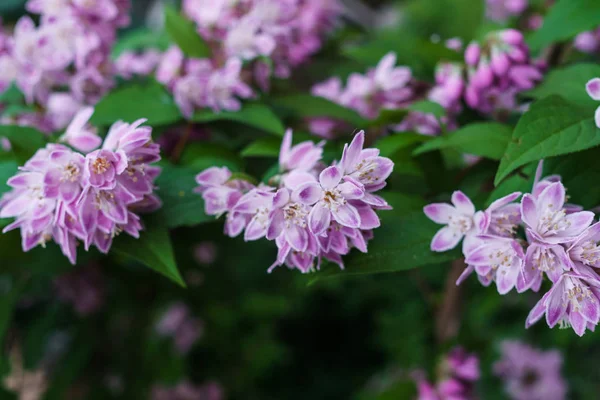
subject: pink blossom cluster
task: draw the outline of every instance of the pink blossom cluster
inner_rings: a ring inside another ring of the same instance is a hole
[[[508,112],[519,111],[518,94],[531,88],[543,78],[544,63],[530,60],[528,48],[520,31],[508,29],[489,33],[484,43],[472,43],[465,49],[465,64],[442,61],[436,67],[435,82],[431,84],[414,79],[409,68],[395,65],[397,57],[392,52],[383,57],[376,67],[367,71],[365,75],[355,73],[350,75],[345,86],[339,78],[335,77],[314,85],[311,90],[313,95],[324,98],[356,111],[362,116],[371,120],[377,118],[384,109],[403,109],[419,100],[427,100],[440,104],[446,113],[441,119],[430,113],[411,111],[399,124],[389,127],[396,132],[413,131],[427,135],[438,135],[444,130],[450,131],[457,128],[456,118],[463,109],[463,101],[469,107],[481,113],[499,117]],[[344,123],[332,118],[320,117],[309,120],[310,132],[322,137],[331,138],[346,127]],[[450,40],[445,43],[449,48],[459,51],[462,47],[458,40]]]
[[[532,88],[542,79],[545,67],[544,62],[531,60],[528,48],[520,31],[510,29],[489,33],[483,43],[472,42],[465,51],[465,59],[467,70],[467,82],[465,92],[465,100],[468,106],[480,112],[487,114],[496,114],[500,112],[514,111],[518,109],[518,93]]]
[[[422,371],[418,371],[414,377],[417,383],[418,395],[417,400],[474,400],[476,397],[474,391],[474,385],[479,380],[480,376],[479,360],[475,354],[470,354],[460,347],[456,347],[447,354],[442,361],[439,370],[440,374],[435,385],[429,382]]]
[[[4,228],[3,233],[17,228],[21,231],[23,251],[28,251],[53,239],[72,263],[76,263],[76,248],[80,239],[86,251],[93,244],[103,253],[107,253],[115,236],[123,232],[137,238],[142,227],[138,213],[156,210],[161,204],[154,192],[154,181],[160,173],[160,167],[151,165],[160,159],[159,146],[151,141],[151,127],[143,126],[143,119],[130,124],[119,121],[112,125],[103,143],[87,122],[94,109],[85,108],[77,114],[63,138],[68,142],[90,152],[85,155],[61,144],[49,144],[40,150],[6,183],[13,189],[4,195],[0,201],[0,218],[17,218],[14,222]]]
[[[527,0],[486,0],[486,17],[491,20],[497,22],[506,22],[508,19],[521,16],[523,12],[527,9],[529,1]]]
[[[124,76],[151,74],[156,69],[157,80],[168,87],[184,115],[190,117],[195,109],[210,108],[216,112],[223,110],[236,112],[241,106],[240,99],[255,97],[256,86],[265,92],[269,90],[271,77],[288,78],[293,68],[304,63],[321,48],[323,39],[342,10],[337,0],[248,0],[240,1],[218,0],[207,6],[205,0],[184,0],[182,6],[184,14],[196,24],[198,32],[212,50],[210,58],[187,58],[177,46],[173,46],[158,58],[155,49],[138,55],[127,51],[117,61],[119,73]]]
[[[203,323],[192,315],[188,307],[183,303],[178,302],[170,306],[164,313],[156,326],[156,332],[162,336],[173,338],[175,347],[180,354],[187,354],[195,343],[199,340],[203,332]]]
[[[500,344],[501,359],[493,365],[494,374],[502,379],[507,394],[514,400],[565,400],[567,393],[567,385],[561,373],[563,361],[561,353],[557,350],[543,351],[518,341],[505,341]]]
[[[168,387],[161,385],[154,386],[151,392],[150,400],[222,400],[225,396],[223,390],[219,384],[215,382],[211,382],[201,385],[195,385],[190,382],[185,380],[172,387]]]
[[[379,156],[379,150],[372,148],[364,148],[364,132],[359,132],[349,145],[345,145],[341,160],[326,168],[321,162],[323,145],[308,141],[292,146],[292,134],[289,130],[284,137],[279,157],[280,174],[270,180],[271,185],[261,184],[256,186],[233,175],[227,168],[212,167],[197,175],[198,191],[204,199],[207,215],[226,215],[225,234],[234,238],[244,231],[244,240],[251,241],[264,237],[275,242],[278,249],[277,259],[269,270],[282,265],[299,270],[304,273],[319,269],[323,258],[344,267],[342,256],[348,254],[352,247],[367,253],[367,243],[373,236],[373,230],[381,225],[375,210],[391,209],[387,202],[375,193],[384,187],[393,167],[393,162],[387,158]]]
[[[566,204],[565,188],[557,175],[541,179],[542,166],[540,162],[532,192],[523,195],[520,203],[515,202],[522,194],[516,192],[496,200],[485,211],[477,211],[468,197],[458,190],[452,196],[452,205],[444,203],[430,204],[424,208],[425,214],[436,223],[445,225],[433,238],[431,245],[432,251],[444,251],[452,249],[464,238],[462,248],[467,267],[456,283],[459,284],[474,271],[482,284],[487,286],[495,282],[499,294],[506,294],[514,288],[520,293],[530,290],[539,292],[544,276],[553,284],[527,316],[526,327],[530,326],[545,316],[549,326],[571,327],[581,337],[587,328],[593,331],[600,320],[600,278],[595,270],[600,267],[600,252],[597,244],[600,240],[600,223],[593,224],[594,213],[582,210],[580,206]],[[525,229],[524,238],[518,235],[518,227]]]
[[[581,34],[577,35],[574,41],[574,46],[580,51],[585,53],[594,54],[600,52],[600,27],[593,30],[580,33]]]
[[[366,74],[354,73],[349,76],[346,86],[344,87],[342,81],[338,77],[331,78],[324,82],[314,85],[311,90],[312,95],[325,98],[331,101],[356,111],[362,116],[369,119],[375,119],[384,109],[398,109],[409,105],[415,98],[415,83],[410,68],[403,66],[396,66],[396,53],[388,53],[380,61],[376,67],[368,70]],[[329,118],[314,118],[309,123],[311,132],[319,136],[330,139],[345,126],[337,121]]]
[[[25,4],[28,11],[39,16],[39,26],[28,16],[22,17],[16,24],[12,36],[3,36],[0,40],[0,90],[5,90],[13,81],[24,95],[27,103],[36,105],[41,111],[21,114],[3,119],[3,123],[16,123],[24,125],[33,125],[47,132],[63,129],[82,105],[95,104],[105,92],[113,86],[113,64],[110,58],[110,50],[116,38],[117,29],[129,23],[128,11],[129,0],[82,1],[76,0],[30,0]]]

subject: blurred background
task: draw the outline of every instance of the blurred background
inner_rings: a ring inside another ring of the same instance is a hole
[[[302,400],[335,399],[374,400],[411,399],[417,394],[412,372],[422,369],[432,376],[442,355],[457,344],[480,357],[482,376],[476,388],[482,399],[507,399],[500,380],[493,375],[492,364],[500,357],[499,344],[505,339],[517,339],[543,349],[556,348],[562,352],[570,399],[600,399],[600,348],[593,333],[579,338],[570,330],[549,329],[543,323],[525,331],[524,319],[538,297],[534,294],[500,296],[471,279],[458,289],[453,283],[464,266],[447,263],[399,273],[315,278],[314,274],[303,275],[281,268],[270,274],[265,273],[276,253],[273,245],[263,241],[248,243],[223,236],[221,220],[194,228],[179,228],[173,232],[178,267],[188,286],[186,290],[132,261],[112,256],[84,255],[74,269],[50,248],[39,263],[12,256],[0,263],[0,332],[2,340],[0,399],[160,399]],[[313,66],[344,77],[351,71],[374,65],[387,50],[399,50],[409,34],[427,41],[438,38],[471,37],[474,30],[486,31],[482,0],[454,0],[370,1],[346,0],[344,22],[352,28],[336,30],[335,36],[368,36],[373,46],[363,48],[363,64],[340,56],[326,48],[315,58]],[[162,2],[133,0],[132,23],[121,35],[141,29],[161,30]],[[23,0],[0,0],[0,12],[5,25],[24,15]],[[0,255],[20,253],[18,232],[2,236]],[[166,389],[187,384],[194,395],[175,397]],[[435,62],[412,65],[416,75],[430,75]],[[310,68],[294,77],[300,83]],[[385,223],[393,223],[395,213],[389,214]]]

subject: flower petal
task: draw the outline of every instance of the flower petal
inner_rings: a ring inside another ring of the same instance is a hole
[[[361,224],[361,220],[360,215],[355,207],[349,204],[345,204],[332,209],[333,216],[338,223],[344,226],[351,228],[359,228]]]
[[[323,195],[323,191],[319,184],[315,183],[306,183],[297,189],[292,195],[292,197],[294,200],[306,205],[310,205],[314,204],[320,200]]]
[[[586,83],[586,90],[588,94],[593,100],[600,101],[600,78],[593,78]]]
[[[338,185],[342,178],[342,174],[339,168],[335,166],[330,166],[322,171],[319,176],[319,181],[321,185],[324,189],[333,189]]]
[[[350,145],[344,147],[344,149],[340,163],[340,167],[344,173],[349,173],[353,172],[353,167],[358,163],[364,144],[364,131],[360,131],[359,133],[355,135]]]
[[[460,213],[471,216],[476,212],[475,208],[471,200],[461,191],[455,191],[453,194],[451,199],[452,203]]]
[[[445,203],[435,203],[427,205],[423,209],[423,210],[427,217],[433,221],[439,224],[447,224],[452,216],[456,213],[456,209],[449,204]]]
[[[460,232],[454,230],[447,226],[440,229],[436,234],[432,240],[431,245],[431,251],[441,252],[449,250],[455,247],[459,243],[463,236]]]
[[[319,235],[325,231],[329,227],[331,220],[331,213],[329,209],[321,202],[317,202],[314,206],[309,215],[309,225],[311,232],[315,235]]]

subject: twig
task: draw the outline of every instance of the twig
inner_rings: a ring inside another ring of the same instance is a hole
[[[193,128],[193,123],[189,122],[186,127],[182,135],[179,139],[174,148],[171,156],[171,160],[174,164],[178,162],[189,139]]]
[[[440,307],[436,316],[436,339],[440,344],[454,337],[458,334],[460,323],[460,309],[461,287],[456,285],[456,281],[466,266],[462,258],[451,263],[451,267],[446,280],[443,299]]]

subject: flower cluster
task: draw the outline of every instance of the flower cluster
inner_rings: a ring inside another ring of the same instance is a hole
[[[486,17],[491,20],[497,22],[506,22],[510,18],[519,16],[528,8],[528,0],[486,0]]]
[[[586,90],[588,94],[593,100],[600,101],[600,78],[594,78],[587,82],[586,86]],[[595,123],[598,128],[600,128],[600,105],[595,112]]]
[[[151,141],[151,127],[143,126],[144,119],[130,124],[119,121],[112,125],[100,149],[96,149],[101,142],[87,122],[94,110],[86,108],[79,112],[67,130],[65,140],[91,152],[84,155],[60,144],[50,144],[39,150],[7,183],[13,189],[0,199],[0,218],[15,217],[15,221],[6,227],[3,232],[18,228],[21,232],[23,250],[27,251],[38,245],[44,246],[47,241],[54,240],[73,264],[76,260],[77,240],[83,241],[86,251],[93,244],[103,253],[108,252],[114,237],[123,231],[137,238],[142,227],[139,216],[135,213],[152,211],[160,207],[160,201],[153,192],[155,180],[160,173],[160,167],[149,165],[160,160],[159,146]]]
[[[336,0],[249,0],[241,2],[225,0],[218,0],[208,8],[203,0],[184,0],[182,6],[184,14],[196,24],[198,32],[211,49],[211,58],[189,58],[176,46],[172,46],[160,57],[154,49],[138,55],[130,52],[124,53],[117,61],[119,73],[124,76],[151,74],[155,70],[157,80],[167,86],[172,93],[183,114],[189,117],[195,109],[210,108],[216,111],[238,111],[241,106],[240,99],[255,97],[255,87],[268,92],[271,77],[288,78],[293,68],[307,61],[309,57],[321,48],[323,37],[330,29],[342,9]]]
[[[0,89],[5,90],[13,80],[30,104],[34,104],[43,111],[20,114],[7,118],[2,122],[33,125],[47,132],[63,129],[82,105],[93,105],[113,84],[114,70],[109,54],[116,37],[117,29],[130,23],[128,16],[129,0],[84,1],[68,0],[57,1],[29,0],[26,4],[27,11],[39,15],[39,27],[29,16],[24,16],[17,22],[12,36],[3,36],[0,40]]]
[[[472,42],[465,51],[465,59],[468,77],[465,92],[465,100],[468,106],[483,113],[490,114],[495,114],[499,112],[514,111],[518,108],[517,97],[518,93],[532,88],[543,78],[544,62],[535,62],[530,59],[528,48],[520,31],[510,29],[490,33],[483,43]]]
[[[192,347],[202,335],[203,329],[203,323],[199,320],[191,315],[189,308],[184,303],[175,303],[167,309],[159,321],[156,326],[156,331],[162,336],[173,338],[175,347],[179,353],[184,354],[188,353]]]
[[[381,59],[375,68],[367,70],[366,74],[354,73],[349,76],[347,84],[343,87],[342,81],[336,77],[315,85],[310,89],[313,95],[322,97],[356,111],[365,118],[374,119],[385,109],[397,109],[409,105],[414,99],[415,94],[414,81],[410,68],[403,66],[399,67],[395,66],[397,56],[393,53],[389,53]],[[316,118],[310,121],[310,128],[311,132],[325,138],[332,138],[343,126],[336,121],[328,118]]]
[[[205,210],[208,215],[218,215],[226,214],[225,233],[233,238],[244,231],[244,240],[249,241],[264,237],[275,242],[278,248],[277,259],[269,270],[282,265],[308,272],[320,268],[321,260],[325,259],[344,267],[342,257],[355,247],[362,252],[367,252],[367,243],[373,236],[372,230],[381,225],[375,210],[391,209],[384,199],[374,193],[383,188],[393,168],[393,161],[379,155],[379,150],[372,148],[364,148],[364,132],[359,132],[349,145],[345,145],[341,161],[326,168],[321,162],[323,146],[309,141],[292,146],[292,133],[287,131],[282,144],[279,159],[280,174],[270,180],[271,185],[260,184],[256,186],[244,180],[238,179],[226,168],[212,167],[197,175],[198,191],[205,201]]]
[[[465,64],[443,61],[436,66],[435,83],[431,84],[414,79],[409,68],[395,65],[397,57],[392,52],[383,57],[376,67],[367,71],[365,75],[355,73],[350,75],[345,87],[340,79],[336,77],[314,85],[311,90],[313,95],[325,98],[343,106],[354,110],[367,119],[375,119],[384,109],[399,109],[408,106],[418,100],[428,100],[439,104],[445,109],[445,116],[438,118],[430,113],[412,111],[398,124],[389,128],[397,132],[413,131],[427,135],[438,135],[444,130],[451,131],[457,128],[456,118],[463,108],[463,99],[465,104],[478,112],[503,118],[501,113],[520,111],[517,96],[520,92],[530,89],[543,78],[544,62],[533,62],[529,56],[529,51],[520,32],[509,29],[490,33],[483,44],[473,42],[465,49]],[[346,127],[345,123],[329,118],[313,118],[309,122],[311,132],[322,137],[331,138]],[[459,40],[453,39],[446,42],[447,47],[456,51],[462,51],[462,44]]]
[[[582,52],[592,54],[598,53],[600,50],[600,27],[590,31],[583,32],[576,36],[574,43],[575,48]]]
[[[461,282],[474,271],[481,283],[487,286],[494,281],[500,294],[506,294],[514,288],[520,293],[528,290],[539,291],[544,277],[548,278],[553,285],[532,310],[527,318],[526,327],[538,321],[545,313],[548,326],[572,327],[579,336],[583,335],[586,329],[594,330],[600,319],[600,278],[594,268],[600,268],[600,258],[597,244],[600,240],[600,223],[593,224],[594,213],[582,210],[579,206],[566,204],[565,188],[557,175],[541,179],[543,163],[539,164],[532,192],[522,196],[520,204],[515,202],[521,195],[518,191],[495,201],[484,211],[477,211],[466,195],[458,191],[452,195],[452,205],[444,203],[430,204],[424,208],[425,214],[434,222],[445,225],[433,238],[431,245],[432,251],[445,251],[453,248],[464,238],[462,249],[467,267],[456,283]],[[517,230],[520,225],[526,234],[520,238]]]
[[[493,365],[494,374],[503,380],[507,394],[514,400],[562,400],[566,399],[567,385],[561,374],[562,356],[559,351],[553,350],[545,352],[518,341],[503,341],[501,345],[501,359]]]
[[[223,390],[219,384],[214,382],[210,382],[199,386],[193,384],[187,381],[182,381],[173,387],[157,386],[153,387],[150,399],[153,400],[222,400],[224,396]]]
[[[462,399],[466,400],[475,399],[474,388],[475,382],[479,380],[480,375],[479,360],[475,354],[467,354],[464,349],[457,347],[450,351],[443,359],[440,366],[440,375],[435,385],[431,384],[420,371],[415,374],[415,379],[417,383],[418,393],[417,400],[439,400]]]

